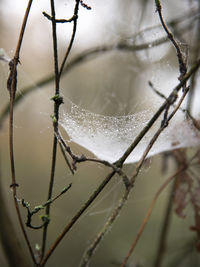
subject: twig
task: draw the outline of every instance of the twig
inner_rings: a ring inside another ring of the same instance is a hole
[[[72,174],[73,176],[74,174],[74,169],[72,167],[66,154],[66,152],[61,143],[59,141],[59,145],[63,156],[68,167]]]
[[[156,89],[151,81],[148,81],[148,83],[151,88],[157,95],[166,100],[167,100],[167,97],[162,93]]]
[[[148,83],[151,88],[157,95],[166,100],[167,100],[167,97],[155,88],[152,82],[150,80]],[[184,109],[180,107],[180,110],[185,113],[187,113],[188,116],[188,110]],[[191,88],[190,89],[191,91]]]
[[[73,18],[74,16],[73,23],[73,31],[72,33],[70,42],[65,55],[60,68],[59,75],[59,80],[61,76],[66,62],[72,48],[73,43],[75,39],[76,31],[77,27],[78,15],[80,0],[75,0],[76,2],[74,9],[74,13]]]
[[[161,1],[159,0],[155,0],[156,7],[156,11],[158,12],[161,23],[169,39],[172,43],[174,46],[176,50],[179,64],[180,78],[179,76],[180,81],[182,78],[186,73],[187,72],[186,59],[185,60],[182,52],[177,41],[175,39],[173,35],[168,28],[164,21],[162,14],[162,10]]]
[[[168,28],[163,18],[162,11],[161,1],[159,0],[155,0],[156,7],[156,11],[158,12],[161,23],[161,24],[167,35],[167,36],[175,48],[176,50],[179,66],[179,71],[180,73],[179,80],[182,81],[185,74],[186,74],[187,70],[187,59],[186,55],[185,58],[178,43]],[[169,103],[166,107],[163,118],[162,123],[165,124],[168,114],[168,112],[170,104]],[[186,81],[183,85],[183,90],[185,90],[187,85],[186,86]]]
[[[54,0],[50,0],[51,8],[51,15],[53,19],[51,20],[52,24],[52,33],[53,43],[54,59],[54,63],[55,83],[55,96],[59,95],[60,90],[59,89],[59,73],[58,60],[57,39],[56,23],[55,18],[56,17],[55,12]],[[48,194],[47,199],[48,200],[52,198],[52,194],[54,182],[55,174],[56,161],[57,153],[57,139],[54,135],[53,140],[53,146],[52,157],[51,170],[49,186]],[[53,122],[53,126],[55,132],[55,128],[56,130],[58,126],[59,112],[59,107],[61,103],[59,99],[54,98],[54,116],[55,120]],[[42,245],[41,253],[41,257],[41,261],[44,255],[46,246],[47,232],[49,220],[47,220],[44,226],[43,230]],[[50,213],[50,206],[49,204],[46,208],[46,217],[48,217],[49,219]]]
[[[85,211],[97,197],[109,182],[114,175],[116,173],[113,171],[107,176],[99,186],[93,193],[87,201],[75,215],[67,225],[62,232],[57,238],[54,243],[50,246],[50,248],[43,259],[40,264],[40,267],[43,267],[46,263],[49,258],[52,254],[53,252],[62,240],[64,237]]]
[[[61,191],[58,195],[51,199],[50,199],[43,204],[40,205],[35,207],[31,212],[30,208],[30,204],[23,199],[21,201],[22,205],[27,209],[27,219],[26,223],[27,227],[29,227],[33,229],[41,229],[45,224],[49,223],[49,218],[46,214],[40,217],[42,218],[43,224],[39,226],[33,226],[32,223],[32,216],[37,213],[41,210],[46,209],[44,208],[50,205],[54,202],[61,196],[65,193],[71,188],[72,184],[70,184],[62,190]]]
[[[42,12],[45,17],[50,20],[53,21],[53,20],[57,23],[69,23],[73,21],[73,20],[77,17],[73,15],[70,19],[56,19],[52,17],[45,12]]]
[[[25,13],[21,28],[17,45],[14,57],[10,62],[9,64],[10,68],[10,74],[8,78],[7,85],[10,95],[10,108],[9,112],[10,116],[9,125],[9,138],[10,160],[11,170],[12,182],[11,187],[13,192],[13,196],[15,207],[22,232],[24,237],[33,261],[35,265],[36,264],[36,260],[31,246],[30,241],[26,232],[24,226],[21,215],[17,199],[17,186],[18,186],[16,178],[15,168],[14,151],[13,130],[14,113],[13,112],[15,97],[16,92],[17,88],[17,66],[19,62],[19,57],[22,43],[25,30],[28,18],[32,3],[33,0],[29,0]]]
[[[82,1],[84,0],[80,0],[80,4],[85,8],[89,10],[91,10],[91,7],[85,3]]]

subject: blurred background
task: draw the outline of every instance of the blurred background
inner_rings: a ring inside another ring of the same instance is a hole
[[[165,34],[160,27],[153,27],[160,25],[154,2],[149,0],[111,0],[93,1],[89,0],[85,3],[91,6],[91,10],[80,7],[77,31],[73,48],[68,61],[69,65],[79,55],[96,47],[98,52],[70,68],[61,78],[61,92],[64,97],[80,107],[91,112],[107,116],[127,115],[146,109],[156,110],[162,101],[149,87],[148,81],[152,82],[154,86],[167,95],[178,82],[179,72],[175,49],[165,39]],[[54,94],[54,82],[41,87],[37,85],[39,81],[53,73],[53,57],[51,23],[43,16],[42,12],[50,13],[49,1],[33,1],[21,51],[18,78],[18,92],[23,97],[15,109],[14,132],[14,143],[17,180],[19,184],[18,197],[27,200],[32,208],[46,201],[48,189],[52,153],[53,131],[51,116],[53,112],[53,103],[50,99]],[[176,166],[170,157],[167,172],[162,172],[163,157],[158,155],[148,161],[138,177],[133,191],[118,220],[98,248],[90,266],[119,266],[136,234],[154,195],[163,181],[173,173]],[[59,150],[58,153],[55,183],[53,194],[57,194],[71,182],[73,187],[51,206],[51,222],[48,233],[48,246],[52,243],[65,226],[106,176],[109,172],[108,168],[92,163],[80,164],[75,175],[71,174]],[[67,235],[49,260],[46,266],[78,266],[85,250],[106,221],[124,190],[124,186],[119,177],[115,177]],[[4,60],[0,60],[0,96],[1,100],[0,111],[1,115],[9,99],[6,83],[9,71],[7,60],[13,57],[27,1],[23,0],[0,0],[0,46]],[[194,248],[190,246],[195,235],[188,229],[193,223],[193,214],[188,207],[186,218],[180,219],[174,214],[171,219],[170,230],[167,241],[168,244],[163,266],[199,266],[200,259]],[[186,0],[162,1],[164,19],[171,25],[186,54],[186,43],[190,48],[190,62],[193,56],[192,44],[194,42],[198,21],[197,11],[199,2]],[[153,266],[158,248],[159,237],[170,189],[169,187],[161,196],[141,238],[130,260],[130,266]],[[8,116],[1,121],[0,136],[0,159],[1,185],[7,208],[18,236],[26,252],[25,244],[16,217],[10,188],[11,180],[8,143]],[[72,32],[72,24],[58,24],[59,63],[61,63]],[[73,15],[74,0],[56,0],[56,18],[69,18]],[[41,244],[41,231],[29,230],[28,232],[33,245]],[[126,49],[118,49],[120,44],[128,47],[137,45],[148,44],[148,49],[134,51]],[[71,142],[71,148],[78,154],[92,155],[89,151]],[[0,265],[8,267],[2,248],[0,254]],[[131,175],[135,164],[126,164],[124,170]],[[26,96],[23,91],[28,86],[35,88]],[[40,223],[40,218],[36,215],[33,220],[36,225]],[[159,46],[152,47],[155,40],[161,40]],[[27,212],[21,208],[25,220]],[[67,134],[62,130],[65,139],[69,140]],[[105,47],[109,48],[107,52],[100,52]],[[62,109],[68,108],[63,105]]]

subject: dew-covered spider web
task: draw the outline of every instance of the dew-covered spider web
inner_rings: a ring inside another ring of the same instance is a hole
[[[97,158],[111,162],[118,160],[132,143],[136,137],[155,113],[151,110],[146,110],[129,115],[123,116],[105,116],[93,113],[82,108],[65,98],[65,105],[62,110],[60,123],[68,134],[71,140],[92,152]],[[168,127],[164,131],[155,143],[148,155],[149,157],[159,153],[177,148],[193,146],[198,146],[200,141],[200,135],[193,125],[192,121],[185,119],[185,115],[180,109],[175,119],[171,121]],[[161,123],[162,115],[161,118],[149,132],[145,136],[140,142],[129,157],[127,158],[126,163],[130,163],[138,161],[142,155],[151,138],[155,133]]]

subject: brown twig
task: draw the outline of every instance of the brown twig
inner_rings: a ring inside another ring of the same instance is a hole
[[[183,54],[178,43],[175,39],[173,35],[170,31],[165,23],[164,18],[163,20],[162,10],[161,1],[159,0],[155,0],[156,7],[156,11],[158,12],[161,23],[169,39],[172,43],[174,46],[176,50],[178,60],[179,64],[180,78],[179,76],[180,81],[185,74],[186,74],[187,70],[186,59],[185,59]]]
[[[70,19],[56,19],[51,16],[45,12],[42,12],[45,17],[50,20],[53,21],[53,20],[57,23],[69,23],[73,21],[73,20],[77,17],[73,15]]]
[[[21,28],[17,45],[14,57],[10,62],[9,64],[10,68],[10,74],[8,78],[7,85],[10,95],[10,108],[9,115],[10,113],[9,128],[9,138],[10,160],[11,170],[12,182],[11,187],[13,192],[13,196],[15,207],[22,232],[24,237],[30,253],[34,264],[36,264],[36,260],[31,246],[30,241],[26,232],[24,226],[20,211],[19,206],[17,199],[17,188],[18,184],[17,183],[15,169],[14,150],[13,129],[14,114],[13,112],[15,97],[16,92],[17,88],[17,66],[19,62],[19,57],[23,39],[24,34],[28,18],[32,3],[33,0],[29,0],[25,13]]]
[[[59,86],[59,74],[58,59],[57,38],[57,33],[55,17],[56,17],[55,11],[54,0],[50,0],[51,9],[51,13],[52,21],[51,19],[52,25],[52,33],[53,43],[54,59],[54,63],[55,83],[55,95],[58,96],[60,91]],[[47,199],[48,200],[52,198],[52,194],[55,176],[56,159],[57,155],[57,139],[54,135],[53,140],[53,146],[52,157],[51,170],[49,186],[48,194]],[[59,107],[61,103],[59,100],[59,98],[55,98],[54,101],[54,116],[53,125],[54,131],[56,130],[58,126],[59,112]],[[48,219],[45,224],[44,223],[42,242],[41,257],[40,261],[44,257],[45,249],[46,248],[47,232],[49,221]],[[50,206],[49,204],[46,208],[46,217],[48,217],[49,219],[50,213]]]
[[[74,9],[74,13],[73,18],[74,16],[73,23],[73,29],[71,37],[70,42],[65,55],[60,68],[59,75],[59,80],[61,76],[66,62],[71,51],[73,43],[74,43],[77,27],[78,15],[80,0],[75,0],[76,3]]]

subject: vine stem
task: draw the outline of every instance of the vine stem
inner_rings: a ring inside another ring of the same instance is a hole
[[[17,195],[17,188],[18,184],[17,183],[15,167],[14,150],[14,135],[13,131],[14,113],[13,111],[16,91],[17,89],[17,66],[19,62],[19,57],[23,39],[26,26],[29,14],[33,0],[29,0],[25,13],[22,24],[19,36],[15,53],[14,57],[10,62],[9,64],[10,68],[10,74],[8,80],[7,85],[10,95],[9,124],[9,140],[10,160],[11,172],[12,182],[11,186],[13,194],[14,203],[19,223],[24,237],[34,264],[37,264],[28,236],[25,230],[22,218],[19,207]]]

